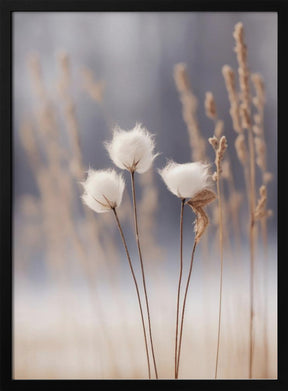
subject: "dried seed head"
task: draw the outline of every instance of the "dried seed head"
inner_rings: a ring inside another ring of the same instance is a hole
[[[256,91],[256,97],[254,97],[253,102],[254,105],[259,109],[263,108],[263,107],[265,103],[265,89],[263,80],[260,74],[255,73],[251,75],[251,79],[253,84]]]
[[[243,134],[239,134],[241,135],[238,135],[235,141],[235,147],[237,155],[239,160],[243,166],[246,164],[248,154],[245,142],[245,137]]]
[[[210,92],[206,92],[205,99],[205,108],[206,116],[214,120],[217,118],[216,106],[213,94]]]
[[[254,215],[255,220],[259,220],[263,218],[263,217],[267,217],[272,214],[270,210],[269,212],[266,208],[267,200],[267,190],[265,185],[262,185],[259,190],[260,196],[260,197],[257,204]]]
[[[216,150],[217,152],[219,146],[219,142],[216,136],[215,136],[208,138],[208,141],[212,146],[216,153]]]
[[[218,176],[222,172],[221,163],[223,159],[225,151],[226,151],[228,144],[227,146],[227,141],[225,136],[222,136],[219,142],[215,136],[212,136],[214,137],[208,139],[209,142],[212,146],[215,151],[215,162],[217,169],[217,173],[214,173],[213,178],[213,180],[216,180]]]
[[[247,63],[247,49],[246,45],[244,41],[244,31],[243,24],[240,22],[235,25],[233,36],[235,40],[235,50],[237,57],[238,64],[239,68],[238,67],[239,80],[241,92],[241,97],[242,101],[248,109],[250,106],[250,98],[249,75],[249,71]],[[248,113],[249,115],[249,108]]]
[[[184,63],[179,63],[175,65],[174,70],[174,78],[176,86],[179,92],[189,92],[190,88],[189,78],[188,77],[186,64]]]
[[[264,172],[265,172],[266,168],[266,145],[263,139],[259,137],[255,137],[254,141],[255,141],[256,158],[256,162],[260,169]]]
[[[239,102],[238,95],[236,90],[235,81],[235,75],[233,70],[230,66],[227,65],[223,66],[222,71],[224,78],[230,104],[230,115],[233,123],[233,127],[234,129],[237,133],[241,133],[242,131],[240,120],[239,109]]]
[[[222,172],[221,163],[223,159],[224,155],[225,152],[228,146],[226,137],[224,136],[222,136],[220,140],[218,150],[217,150],[215,163],[217,168],[218,173],[220,173]]]
[[[197,110],[198,102],[196,97],[193,92],[189,83],[187,72],[186,65],[182,63],[175,65],[174,70],[174,77],[176,86],[179,93],[182,106],[182,115],[187,127],[192,155],[192,160],[194,161],[205,160],[206,145],[205,141],[201,136],[197,118]]]
[[[250,129],[251,125],[251,121],[249,111],[247,106],[245,105],[247,104],[241,104],[240,109],[240,113],[242,125],[242,128],[249,129]]]

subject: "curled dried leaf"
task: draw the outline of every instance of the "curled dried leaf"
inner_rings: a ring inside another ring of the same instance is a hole
[[[200,240],[200,239],[204,233],[209,223],[209,219],[208,216],[204,210],[205,209],[201,208],[201,207],[195,210],[196,218],[194,230],[195,230],[195,241],[197,244]]]
[[[194,208],[203,207],[210,203],[216,199],[216,195],[215,194],[212,190],[208,189],[205,189],[200,192],[196,194],[193,198],[186,202],[188,204],[191,206],[193,205]]]
[[[194,231],[195,231],[195,243],[199,242],[200,239],[204,233],[209,223],[209,219],[206,213],[203,208],[205,206],[217,198],[214,192],[208,189],[204,189],[204,190],[195,195],[193,198],[186,202],[192,209],[196,216]]]

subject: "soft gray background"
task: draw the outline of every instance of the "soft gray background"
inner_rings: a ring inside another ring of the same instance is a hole
[[[30,112],[35,103],[27,66],[27,56],[34,52],[39,53],[48,90],[52,93],[57,79],[57,54],[64,49],[70,56],[75,87],[74,96],[77,106],[77,114],[80,126],[84,163],[95,168],[104,168],[112,165],[101,143],[111,137],[103,113],[81,88],[80,72],[84,65],[93,70],[97,79],[104,79],[106,83],[105,106],[111,119],[123,128],[131,129],[137,120],[156,135],[157,150],[162,153],[155,163],[156,168],[164,166],[167,157],[185,163],[191,158],[187,132],[182,117],[180,103],[173,79],[173,66],[179,62],[187,63],[191,84],[199,100],[198,118],[203,136],[207,137],[213,134],[212,122],[205,117],[204,104],[205,92],[212,91],[215,97],[219,115],[225,122],[225,133],[230,143],[230,155],[233,156],[235,135],[231,125],[227,95],[221,70],[225,63],[237,68],[236,56],[233,50],[234,40],[232,35],[235,24],[240,20],[244,24],[250,70],[261,73],[265,81],[267,93],[267,102],[265,112],[265,130],[268,149],[268,168],[274,175],[274,180],[269,186],[269,207],[274,210],[274,216],[270,221],[270,233],[276,233],[277,184],[277,13],[180,13],[127,12],[119,13],[93,13],[16,12],[13,16],[14,152],[14,186],[15,202],[24,193],[38,193],[28,163],[17,136],[17,130],[23,115]],[[179,210],[176,198],[168,192],[159,177],[158,183],[161,201],[158,212],[162,226],[167,227],[178,219]],[[238,186],[243,187],[242,171],[235,157],[233,162]],[[208,150],[213,160],[212,148],[208,146]]]

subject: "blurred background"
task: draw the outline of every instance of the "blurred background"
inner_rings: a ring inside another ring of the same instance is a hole
[[[219,118],[224,124],[223,131],[228,141],[230,175],[223,179],[225,234],[222,337],[220,347],[219,378],[247,378],[249,297],[249,274],[248,209],[243,171],[234,147],[236,136],[229,113],[230,105],[221,68],[227,63],[237,72],[238,65],[234,49],[233,29],[237,22],[243,22],[250,71],[261,74],[265,85],[264,131],[267,148],[267,168],[272,177],[267,186],[267,208],[273,212],[267,221],[267,244],[263,243],[259,229],[256,256],[256,292],[254,378],[277,378],[276,256],[277,226],[277,13],[109,12],[14,12],[13,17],[13,192],[14,231],[13,242],[14,286],[14,377],[19,379],[68,378],[147,378],[144,344],[135,291],[122,244],[111,214],[96,215],[81,204],[81,181],[85,179],[87,168],[101,169],[113,166],[102,142],[111,139],[114,124],[129,131],[138,121],[155,135],[156,151],[161,153],[148,173],[135,176],[140,228],[158,367],[161,378],[173,378],[173,358],[177,283],[179,270],[179,200],[168,191],[157,172],[170,159],[183,163],[190,161],[192,153],[178,89],[174,77],[176,64],[185,63],[192,93],[197,103],[196,115],[200,134],[206,144],[205,160],[214,163],[214,152],[207,139],[214,134],[214,123],[205,113],[205,93],[213,92]],[[192,276],[184,330],[180,377],[205,379],[214,377],[218,314],[219,269],[217,202],[208,207],[210,225],[197,251]],[[140,271],[133,230],[129,176],[124,173],[127,186],[119,213],[133,261],[140,280]],[[184,217],[184,257],[186,276],[193,242],[193,213],[188,209]],[[257,199],[261,180],[261,170],[257,167]]]

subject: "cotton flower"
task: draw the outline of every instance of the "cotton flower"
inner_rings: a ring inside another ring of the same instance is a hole
[[[106,149],[107,149],[111,159],[117,167],[133,172],[144,173],[151,167],[154,159],[158,154],[154,154],[154,150],[155,144],[152,136],[141,124],[137,124],[131,131],[125,131],[118,128],[114,129],[113,140],[109,143],[105,143]]]
[[[208,171],[210,165],[199,162],[180,164],[171,161],[161,170],[158,171],[170,191],[178,197],[181,198],[192,198],[198,193],[205,189],[210,187],[210,175]]]
[[[111,169],[107,170],[95,170],[89,169],[87,178],[85,182],[81,182],[84,188],[84,192],[82,196],[83,203],[85,204],[93,210],[98,213],[103,213],[108,211],[117,207],[121,204],[122,197],[125,185],[124,181],[121,175],[117,174],[115,170]]]

